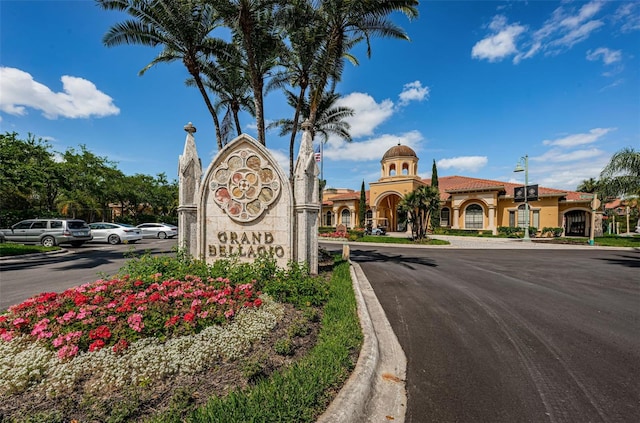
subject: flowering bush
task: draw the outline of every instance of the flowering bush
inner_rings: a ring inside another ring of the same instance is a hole
[[[55,351],[59,360],[66,360],[86,351],[95,352],[107,347],[117,354],[127,349],[132,342],[152,336],[162,341],[178,336],[196,334],[208,326],[222,323],[233,318],[241,308],[261,307],[262,301],[251,283],[233,285],[227,278],[201,278],[187,275],[183,280],[168,279],[163,281],[160,273],[148,281],[126,277],[109,280],[101,280],[67,290],[62,293],[44,293],[10,307],[6,313],[0,316],[0,338],[6,342],[20,336],[38,340],[50,350]]]
[[[323,233],[319,234],[321,237],[330,238],[347,238],[348,234],[345,232],[340,231],[336,231],[336,232],[327,233]]]

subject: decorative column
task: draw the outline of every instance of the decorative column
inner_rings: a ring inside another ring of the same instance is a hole
[[[295,167],[294,179],[295,215],[296,222],[295,241],[296,249],[294,259],[300,262],[307,262],[311,274],[318,274],[318,216],[320,209],[320,203],[318,198],[319,186],[319,169],[315,160],[311,130],[311,124],[308,119],[302,125],[303,132],[301,144]]]
[[[460,212],[459,206],[454,206],[453,209],[453,214],[452,229],[459,229],[459,210]]]
[[[179,158],[178,175],[179,173],[179,193],[178,220],[179,231],[178,232],[178,244],[180,248],[184,248],[190,255],[197,257],[198,253],[197,249],[198,243],[197,209],[198,199],[202,175],[202,168],[201,161],[197,153],[194,136],[196,129],[190,121],[184,128],[187,133],[183,154]]]
[[[490,205],[489,208],[489,227],[492,231],[493,235],[497,235],[497,230],[495,226],[495,220],[496,208],[494,205]]]

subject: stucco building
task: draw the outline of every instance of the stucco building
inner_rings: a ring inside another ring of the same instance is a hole
[[[389,231],[406,231],[406,221],[398,211],[398,206],[403,196],[421,186],[431,184],[431,179],[423,179],[418,176],[418,156],[409,146],[397,145],[387,151],[381,159],[381,176],[377,181],[368,183],[370,188],[366,193],[366,206],[365,223],[358,220],[360,191],[328,189],[324,191],[321,221],[322,226],[336,226],[343,223],[347,228],[365,227],[369,223],[374,227],[383,226]],[[514,189],[522,184],[458,176],[444,176],[438,178],[441,204],[440,226],[447,228],[490,231],[495,234],[500,226],[524,227],[525,217],[525,203],[514,201]],[[563,227],[565,236],[588,236],[591,224],[591,200],[588,194],[539,186],[537,201],[529,201],[529,224],[539,230],[546,227]],[[596,236],[601,225],[601,216],[596,213]]]

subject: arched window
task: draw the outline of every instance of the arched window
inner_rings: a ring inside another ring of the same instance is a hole
[[[450,209],[445,207],[441,210],[440,217],[440,226],[442,227],[446,227],[450,226]]]
[[[331,211],[327,211],[326,215],[325,226],[332,226],[332,213]]]
[[[389,170],[389,175],[391,176],[395,176],[396,174],[396,168],[395,164],[391,164]]]
[[[483,229],[483,210],[481,206],[477,204],[473,204],[468,206],[465,210],[465,229]]]
[[[408,175],[409,173],[409,164],[407,163],[403,163],[402,168],[402,175]]]
[[[341,215],[341,223],[345,225],[346,227],[350,227],[351,225],[350,220],[351,214],[349,210],[350,209],[344,209],[342,210]]]

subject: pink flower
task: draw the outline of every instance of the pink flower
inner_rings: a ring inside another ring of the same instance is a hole
[[[226,318],[228,318],[232,317],[235,313],[233,309],[228,309],[230,310],[227,310],[224,314]]]
[[[0,338],[7,342],[8,342],[12,340],[14,336],[14,332],[12,331],[7,331],[4,329],[0,329]]]
[[[118,320],[118,316],[114,315],[109,315],[111,316],[106,317],[106,321],[111,323],[116,321]]]
[[[64,345],[58,352],[58,356],[60,360],[64,360],[65,359],[74,357],[78,352],[78,346],[76,345]]]
[[[28,320],[21,317],[17,317],[19,318],[14,319],[12,323],[15,327],[19,329],[20,327],[25,325],[29,323],[29,321]]]
[[[129,327],[133,330],[137,332],[141,332],[144,327],[144,326],[143,320],[142,322],[143,317],[140,313],[137,313],[130,315],[127,320]]]

